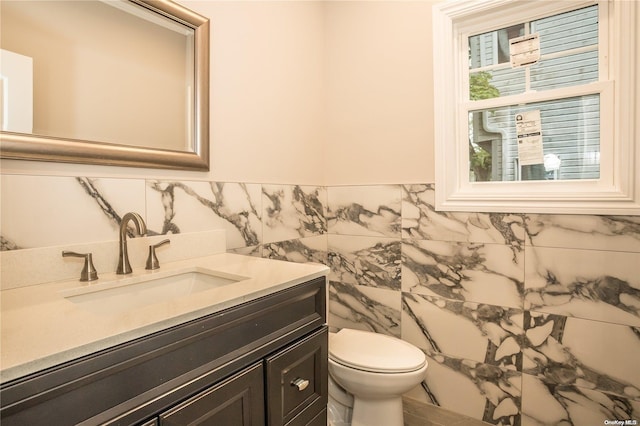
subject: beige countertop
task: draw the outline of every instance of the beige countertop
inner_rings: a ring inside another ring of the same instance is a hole
[[[184,260],[163,264],[159,270],[149,271],[139,268],[129,275],[123,277],[113,273],[100,275],[100,279],[89,284],[74,281],[61,281],[0,291],[1,309],[0,381],[4,382],[179,324],[300,284],[311,279],[327,275],[328,267],[317,264],[302,264],[224,253],[194,259]],[[148,304],[124,311],[111,312],[107,309],[97,309],[74,302],[65,297],[78,291],[85,292],[78,287],[95,286],[91,289],[109,288],[186,271],[192,271],[195,267],[248,278],[237,282],[184,296],[178,296],[168,301]]]

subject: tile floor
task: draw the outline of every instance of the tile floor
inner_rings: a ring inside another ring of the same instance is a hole
[[[403,400],[404,414],[404,422],[405,426],[487,426],[488,424],[479,420],[475,419],[443,409],[439,407],[409,398],[405,397]]]

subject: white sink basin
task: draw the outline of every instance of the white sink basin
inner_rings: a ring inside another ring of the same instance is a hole
[[[94,313],[110,315],[121,313],[157,303],[166,302],[182,297],[232,284],[249,278],[230,274],[198,268],[186,271],[178,271],[168,274],[133,277],[71,289],[61,293],[66,299]]]

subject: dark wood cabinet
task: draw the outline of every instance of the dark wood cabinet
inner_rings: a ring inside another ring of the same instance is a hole
[[[327,378],[327,339],[325,278],[322,277],[190,322],[0,385],[0,422],[3,426],[22,425],[136,425],[140,426],[165,425],[302,425],[326,424]],[[306,386],[291,385],[298,378],[310,381]]]
[[[263,368],[261,362],[248,368],[236,374],[230,378],[191,398],[159,416],[159,426],[165,426],[261,426],[265,425],[264,389]]]
[[[302,426],[309,424],[327,405],[328,394],[327,373],[327,359],[328,355],[327,332],[320,332],[305,338],[266,359],[266,373],[268,416],[268,425],[273,426],[277,425]]]

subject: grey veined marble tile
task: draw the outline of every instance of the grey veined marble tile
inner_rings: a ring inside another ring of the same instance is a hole
[[[441,354],[497,366],[512,370],[521,370],[522,362],[521,345],[523,330],[523,312],[520,310],[484,304],[452,301],[436,297],[403,293],[402,338],[432,354]]]
[[[532,247],[527,247],[525,263],[526,267],[525,286],[525,308],[551,313],[636,326],[640,326],[640,253]]]
[[[524,289],[524,253],[510,246],[498,244],[464,243],[404,239],[402,245],[402,290],[414,293],[435,295],[451,299],[484,303],[521,308]]]
[[[373,186],[359,186],[331,187],[327,188],[328,202],[328,209],[327,216],[329,233],[343,235],[401,237],[401,192],[400,185],[375,185]]]
[[[397,337],[401,335],[400,324],[400,301],[401,295],[399,291],[352,285],[334,281],[330,281],[329,292],[329,326],[339,328],[350,328],[377,332]]]
[[[256,246],[250,246],[231,249],[227,249],[226,252],[229,253],[237,254],[255,257],[263,257],[263,245],[258,245]]]
[[[341,283],[391,289],[400,291],[401,281],[401,246],[400,239],[389,238],[334,235],[329,234],[328,239],[328,260],[330,268],[330,279]]]
[[[148,181],[147,209],[149,221],[148,225],[161,230],[163,234],[170,233],[191,232],[223,228],[226,232],[227,248],[232,249],[259,245],[262,241],[261,202],[261,184],[253,184],[209,182],[180,182]]]
[[[298,238],[324,234],[327,232],[326,209],[327,198],[326,188],[314,186],[282,185],[262,185],[264,242],[267,243],[290,240]]]
[[[605,216],[583,215],[556,215],[528,214],[526,222],[527,244],[542,247],[576,248],[585,249],[640,252],[640,216]]]
[[[525,215],[504,213],[472,213],[435,211],[435,184],[429,184],[402,185],[402,237],[407,238],[446,241],[492,243],[506,244],[521,249],[524,244],[525,233],[523,228]]]
[[[327,240],[326,236],[315,236],[310,237],[271,243],[263,245],[263,257],[273,259],[289,261],[301,263],[312,262],[327,264]]]
[[[612,425],[635,425],[640,424],[640,402],[590,389],[567,384],[550,385],[535,377],[523,373],[522,394],[522,426],[544,426],[548,425],[567,426]]]
[[[553,385],[569,385],[598,391],[640,401],[640,328],[534,312],[525,312],[525,335],[523,355],[523,372],[536,377],[546,383]]]
[[[103,241],[117,240],[119,223],[122,216],[131,210],[145,216],[144,196],[145,192],[144,179],[114,179],[75,177],[3,175],[1,181],[2,200],[0,213],[1,245],[1,250],[11,250]]]
[[[486,422],[490,424],[520,426],[521,422],[520,408],[522,395],[521,388],[521,373],[516,371],[502,369],[498,367],[477,362],[439,355],[428,356],[428,365],[425,382],[421,386],[411,391],[407,396],[434,404],[457,413]]]

